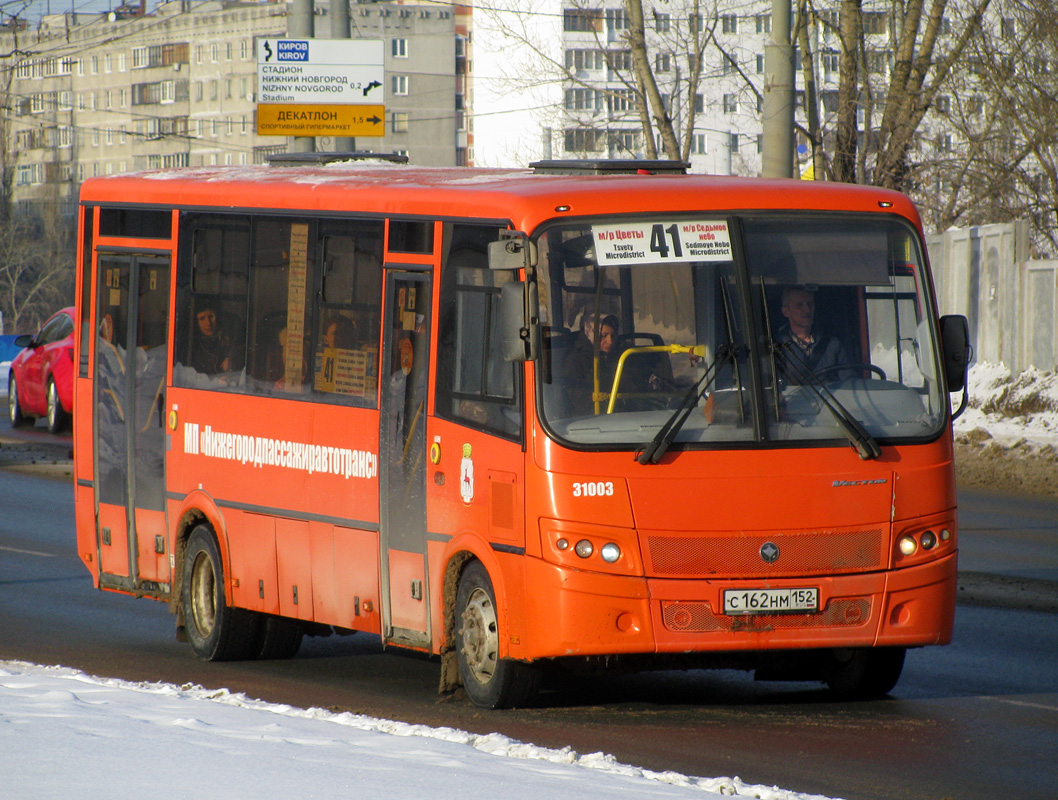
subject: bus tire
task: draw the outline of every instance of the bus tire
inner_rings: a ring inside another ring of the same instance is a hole
[[[849,651],[836,651],[826,682],[831,691],[839,697],[847,699],[871,699],[881,697],[887,694],[894,688],[900,677],[906,654],[906,648],[891,647],[893,648],[866,648]]]
[[[54,434],[58,434],[66,427],[68,419],[68,414],[63,408],[58,395],[58,390],[56,385],[54,379],[49,379],[47,386],[47,427],[50,433]]]
[[[456,610],[457,616],[456,649],[460,675],[466,694],[476,706],[491,709],[511,708],[524,704],[535,694],[539,680],[539,670],[529,664],[499,658],[499,644],[501,640],[494,590],[487,571],[479,561],[472,561],[467,566],[459,579]]]
[[[29,418],[23,414],[18,398],[18,393],[16,379],[14,375],[10,373],[9,378],[8,398],[9,412],[9,420],[12,428],[17,428],[28,424]]]
[[[267,614],[260,614],[256,655],[257,659],[264,660],[293,658],[300,647],[304,633],[304,626],[300,621]]]
[[[196,656],[203,661],[242,660],[252,658],[256,651],[258,642],[258,622],[252,612],[228,606],[225,596],[223,570],[218,545],[211,529],[207,525],[199,524],[192,532],[185,548],[181,595],[187,637]]]

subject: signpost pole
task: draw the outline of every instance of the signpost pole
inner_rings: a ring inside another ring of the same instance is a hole
[[[289,38],[302,39],[310,39],[314,37],[314,0],[293,0],[287,27],[287,34]],[[291,152],[300,153],[308,153],[315,152],[315,137],[293,137],[291,141]]]

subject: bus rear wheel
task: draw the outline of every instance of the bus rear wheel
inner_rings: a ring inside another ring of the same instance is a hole
[[[525,704],[535,693],[539,678],[538,669],[528,664],[499,658],[500,631],[493,586],[486,570],[480,562],[472,561],[460,577],[457,594],[457,628],[456,641],[459,670],[464,688],[472,702],[479,707],[492,709],[509,708]]]
[[[205,661],[244,660],[255,656],[258,643],[258,623],[252,612],[228,606],[225,595],[222,563],[216,540],[211,529],[205,525],[198,525],[191,533],[185,551],[181,591],[181,600],[188,639],[196,656]]]
[[[906,648],[866,648],[857,650],[835,651],[834,658],[825,682],[832,692],[840,697],[850,699],[871,699],[886,695],[894,688],[900,677],[904,663],[906,652]]]
[[[293,658],[300,647],[304,635],[305,627],[303,623],[297,620],[265,614],[259,614],[259,626],[256,653],[256,658],[263,660],[277,660]]]

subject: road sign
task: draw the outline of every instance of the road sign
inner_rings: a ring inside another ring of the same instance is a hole
[[[285,105],[259,104],[257,111],[257,131],[258,135],[307,136],[337,136],[348,137],[377,136],[384,136],[385,107],[381,105],[344,105],[322,104],[315,105],[299,104]]]
[[[345,40],[279,39],[266,38],[258,40],[258,99],[260,103],[345,104],[378,105],[384,103],[384,43],[380,40],[349,39]]]
[[[385,127],[384,44],[382,40],[348,39],[337,40],[265,38],[258,40],[258,99],[257,130],[258,135],[304,136],[383,136]]]

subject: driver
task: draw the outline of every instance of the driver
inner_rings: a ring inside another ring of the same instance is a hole
[[[793,358],[798,357],[808,371],[817,374],[833,367],[851,363],[845,348],[836,337],[815,328],[815,298],[813,292],[800,286],[785,287],[782,294],[782,314],[786,321],[779,328],[776,335],[776,342],[793,344]],[[799,383],[795,376],[787,374],[787,379],[792,383]]]

